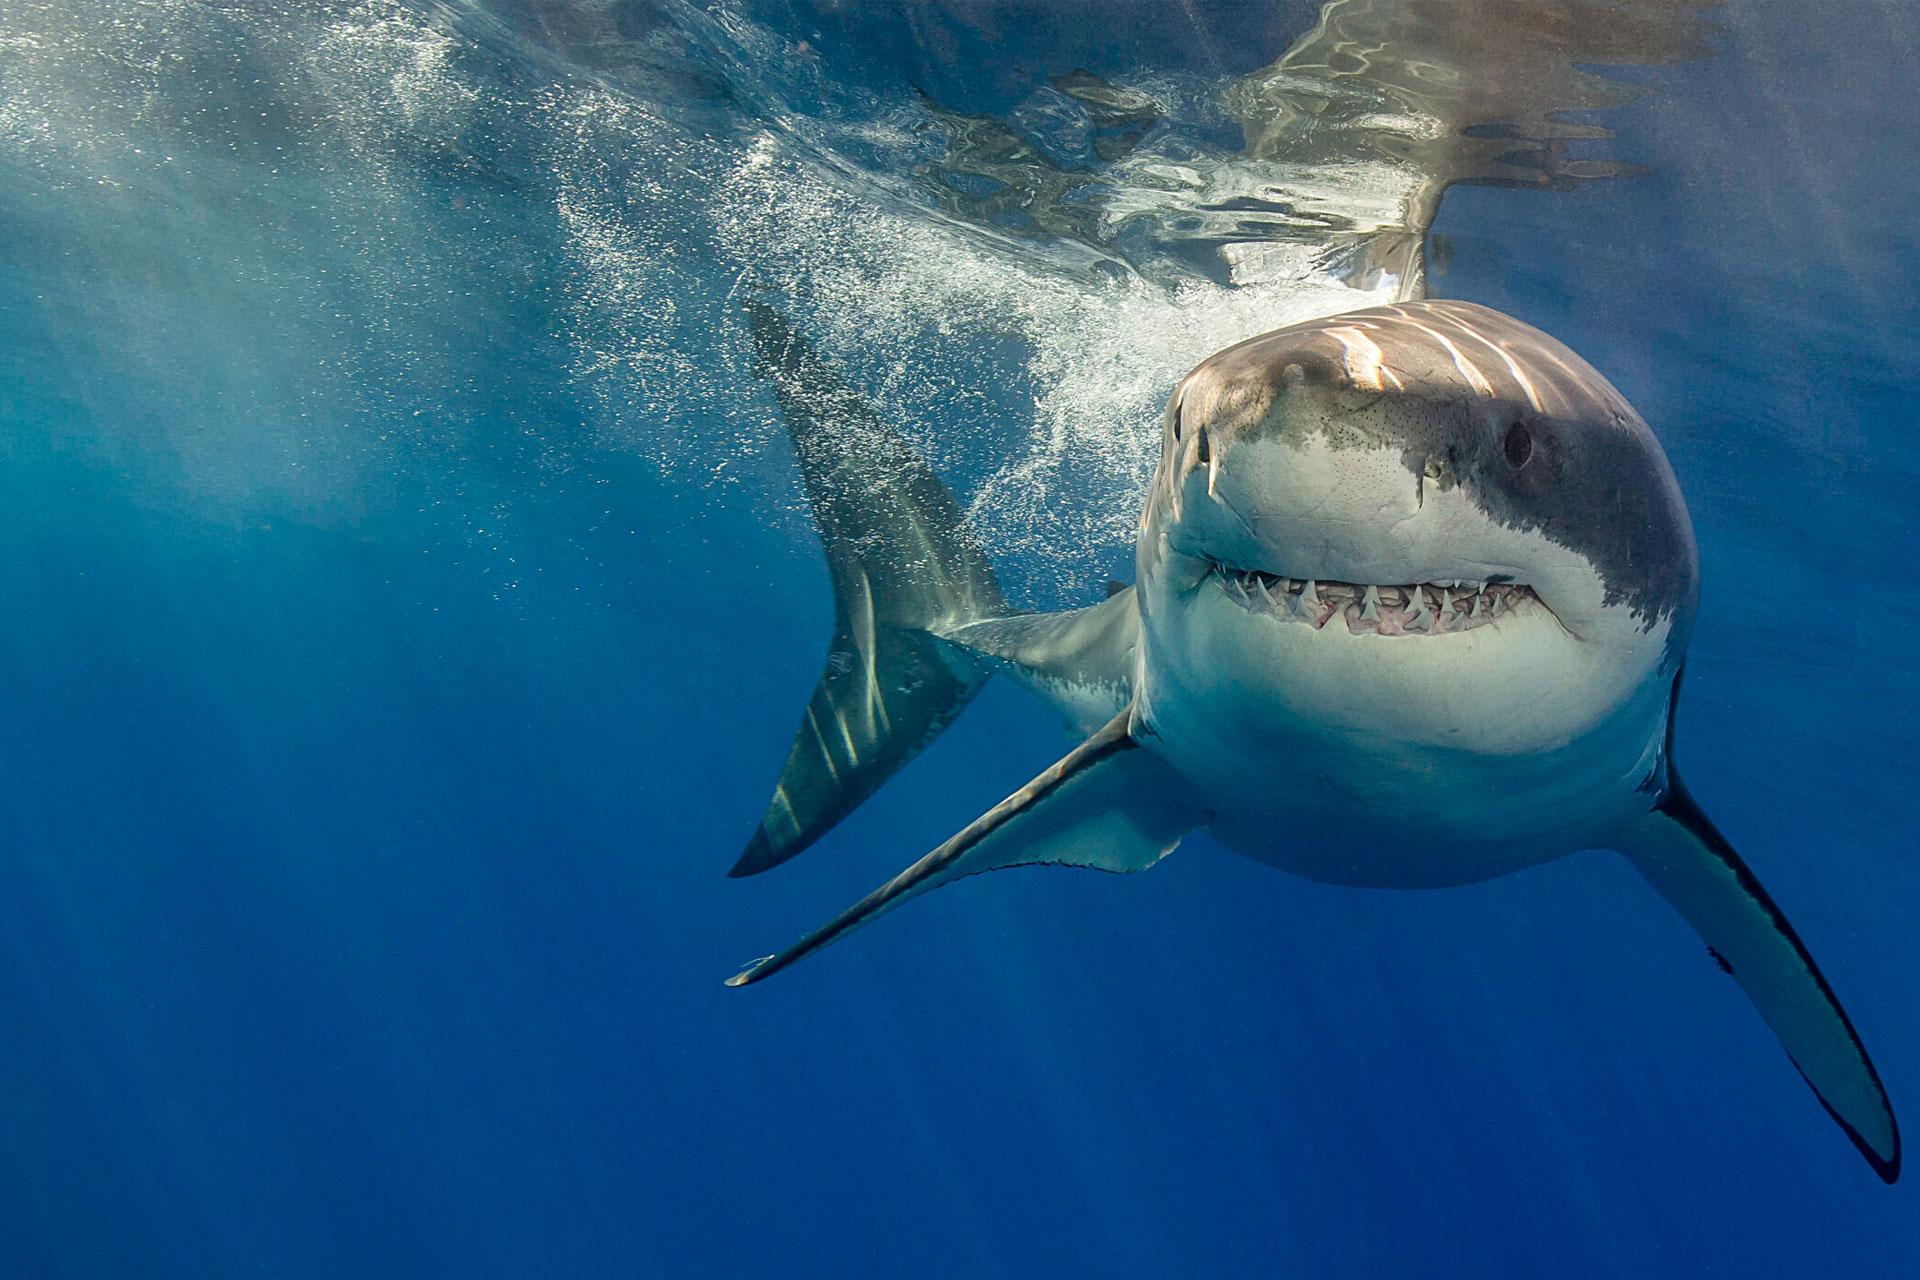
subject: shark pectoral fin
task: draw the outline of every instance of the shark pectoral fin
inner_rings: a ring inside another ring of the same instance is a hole
[[[730,986],[745,985],[771,975],[916,895],[969,875],[1018,865],[1051,864],[1088,867],[1113,872],[1131,872],[1151,867],[1206,817],[1175,773],[1154,754],[1141,748],[1129,731],[1130,707],[1024,787],[849,909],[782,952],[764,958],[727,981]]]
[[[1653,887],[1682,914],[1750,997],[1816,1095],[1884,1181],[1892,1183],[1898,1178],[1901,1155],[1896,1121],[1878,1075],[1851,1022],[1794,929],[1741,858],[1675,778],[1656,808],[1637,821],[1621,849]]]

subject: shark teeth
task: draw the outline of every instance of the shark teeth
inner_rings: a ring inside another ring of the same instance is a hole
[[[1491,623],[1527,606],[1540,604],[1538,595],[1527,585],[1456,579],[1414,584],[1371,584],[1305,579],[1220,565],[1215,570],[1231,597],[1251,611],[1279,619],[1300,620],[1320,629],[1335,617],[1343,618],[1351,634],[1373,633],[1388,636],[1428,636],[1457,633]]]

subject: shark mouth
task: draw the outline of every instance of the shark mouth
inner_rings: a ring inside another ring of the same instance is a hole
[[[1298,579],[1216,563],[1213,570],[1230,597],[1249,610],[1275,618],[1301,621],[1321,630],[1336,617],[1343,619],[1349,633],[1391,636],[1432,636],[1468,631],[1533,607],[1546,608],[1532,588],[1515,583],[1466,581],[1388,585]]]

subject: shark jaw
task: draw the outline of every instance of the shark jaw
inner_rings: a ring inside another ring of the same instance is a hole
[[[1446,581],[1383,585],[1295,578],[1282,574],[1240,568],[1213,562],[1207,573],[1236,602],[1253,613],[1283,621],[1300,622],[1321,630],[1338,618],[1349,634],[1397,637],[1434,637],[1463,633],[1524,611],[1552,612],[1529,585],[1456,579]]]
[[[1581,827],[1601,828],[1646,769],[1665,714],[1661,680],[1670,621],[1649,627],[1628,608],[1609,603],[1607,585],[1591,560],[1541,531],[1503,525],[1458,485],[1424,484],[1395,451],[1321,439],[1227,438],[1214,432],[1206,460],[1171,459],[1181,473],[1150,509],[1141,545],[1141,695],[1144,724],[1164,736],[1174,757],[1211,761],[1197,787],[1239,798],[1270,797],[1290,813],[1288,842],[1314,862],[1324,846],[1301,831],[1302,815],[1326,809],[1343,831],[1357,811],[1378,819],[1384,848],[1401,822],[1439,824],[1454,848],[1494,843],[1503,851],[1460,871],[1472,879],[1513,851],[1530,861],[1565,837],[1571,812],[1592,815]],[[1288,865],[1316,879],[1341,879],[1347,852],[1341,865]],[[1355,875],[1370,883],[1393,883],[1395,868],[1370,868]],[[1422,880],[1443,870],[1419,866],[1406,874]],[[1267,826],[1265,814],[1240,831]]]
[[[1634,803],[1635,785],[1655,766],[1665,705],[1641,665],[1661,637],[1647,635],[1645,651],[1577,637],[1530,584],[1434,575],[1440,580],[1371,584],[1346,576],[1306,579],[1168,550],[1158,582],[1148,583],[1140,696],[1142,729],[1210,805],[1215,835],[1239,853],[1309,879],[1333,884],[1412,888],[1477,882],[1548,860],[1598,840]],[[1345,558],[1323,549],[1316,561],[1334,570]]]
[[[1340,790],[1342,743],[1360,743],[1363,757],[1384,752],[1408,767],[1382,767],[1378,759],[1354,760],[1353,769],[1421,792],[1465,756],[1494,762],[1557,753],[1623,712],[1639,722],[1615,748],[1635,757],[1657,731],[1658,705],[1639,705],[1662,638],[1657,632],[1623,648],[1603,628],[1600,639],[1584,639],[1567,627],[1542,591],[1523,583],[1433,575],[1439,580],[1371,584],[1356,572],[1307,579],[1169,551],[1156,578],[1144,585],[1140,683],[1147,722],[1174,739],[1194,738],[1204,756],[1293,774],[1285,760],[1320,760],[1316,784]],[[1277,784],[1244,779],[1246,794],[1264,794]],[[1443,770],[1437,758],[1415,763],[1435,751],[1452,762]]]

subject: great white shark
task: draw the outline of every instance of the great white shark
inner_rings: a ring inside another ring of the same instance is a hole
[[[1415,300],[1298,324],[1215,353],[1177,384],[1162,415],[1160,459],[1139,521],[1135,582],[1089,608],[1042,615],[1011,612],[950,491],[769,306],[750,305],[756,345],[790,431],[835,588],[836,628],[828,660],[766,814],[732,874],[758,873],[803,851],[930,741],[994,673],[1009,676],[1054,705],[1087,736],[1057,763],[833,920],[729,980],[738,987],[767,977],[919,894],[977,872],[1040,863],[1132,873],[1152,866],[1198,829],[1245,855],[1318,882],[1416,889],[1478,882],[1586,849],[1617,850],[1682,915],[1746,992],[1825,1107],[1884,1181],[1898,1178],[1901,1140],[1885,1089],[1853,1025],[1787,918],[1685,787],[1672,759],[1675,709],[1698,600],[1698,556],[1687,508],[1664,452],[1643,419],[1602,375],[1556,339],[1512,317],[1465,301]]]

